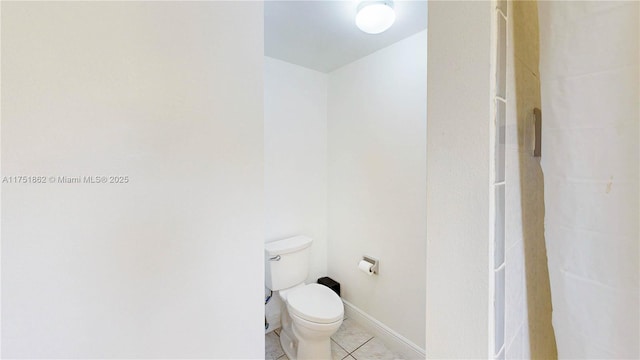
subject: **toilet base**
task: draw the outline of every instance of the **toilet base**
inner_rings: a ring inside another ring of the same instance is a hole
[[[311,336],[306,328],[300,324],[295,324],[292,322],[288,322],[287,326],[282,328],[280,334],[280,343],[284,352],[290,360],[331,360],[331,340],[330,336],[335,330],[328,333],[324,333],[323,336]],[[331,327],[340,327],[341,322],[334,323]],[[314,332],[312,335],[319,335]]]
[[[291,360],[297,360],[298,342],[294,337],[287,332],[283,327],[280,333],[280,342],[281,346],[287,357]]]
[[[321,324],[310,322],[296,316],[292,316],[292,332],[295,338],[299,340],[297,346],[297,360],[331,360],[331,337],[338,329],[342,323],[342,319],[336,322],[327,324]]]
[[[332,359],[331,354],[331,341],[329,337],[324,338],[306,339],[298,343],[297,350],[297,356],[296,360],[328,360]],[[294,333],[296,333],[295,324],[294,326]],[[298,333],[295,335],[299,337]]]
[[[331,359],[331,347],[330,338],[328,339],[316,341],[305,341],[301,343],[291,337],[286,331],[282,330],[280,333],[280,343],[284,352],[290,360],[306,360]]]

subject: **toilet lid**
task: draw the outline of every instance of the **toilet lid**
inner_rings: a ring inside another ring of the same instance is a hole
[[[344,307],[341,299],[334,291],[327,287],[322,285],[313,283],[292,291],[287,298],[287,303],[289,311],[301,318],[311,322],[320,323],[330,323],[338,321],[343,318],[344,311]]]

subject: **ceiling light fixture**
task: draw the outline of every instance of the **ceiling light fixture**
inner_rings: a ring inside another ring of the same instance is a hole
[[[393,1],[387,0],[382,1],[363,1],[358,7],[356,18],[356,24],[363,32],[370,34],[378,34],[385,31],[391,27],[395,20],[395,13],[393,9]]]

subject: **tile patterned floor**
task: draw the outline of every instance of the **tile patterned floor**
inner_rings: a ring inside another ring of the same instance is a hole
[[[387,349],[383,343],[365,330],[355,322],[349,319],[344,319],[343,323],[339,329],[331,338],[332,360],[390,360],[401,359],[403,358]],[[265,340],[265,359],[270,360],[289,360],[280,346],[279,329],[267,334]]]

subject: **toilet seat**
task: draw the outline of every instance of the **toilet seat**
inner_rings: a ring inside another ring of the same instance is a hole
[[[327,287],[319,284],[314,283],[296,289],[287,295],[287,307],[290,313],[310,322],[321,324],[327,324],[342,320],[344,313],[344,307],[341,299],[334,291]]]

